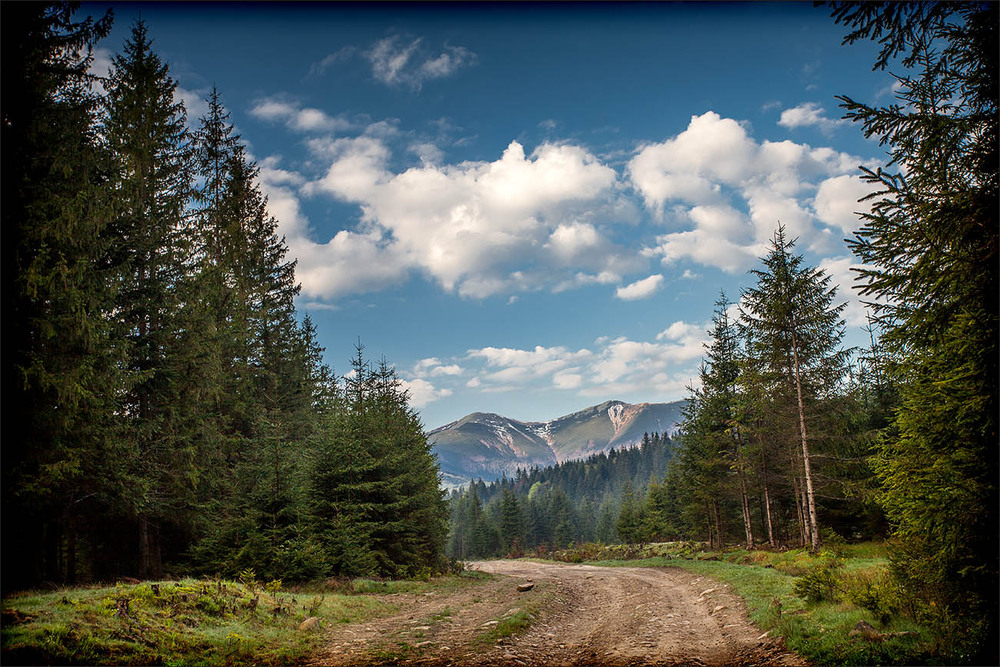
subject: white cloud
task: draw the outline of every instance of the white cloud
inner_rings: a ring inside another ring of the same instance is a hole
[[[271,155],[258,163],[261,180],[273,185],[302,186],[305,182],[305,178],[299,173],[280,168],[281,156],[277,155]]]
[[[685,387],[696,374],[696,362],[703,354],[703,344],[707,339],[706,326],[677,321],[657,336],[655,341],[635,341],[625,337],[597,339],[591,349],[584,348],[574,351],[562,346],[525,349],[488,347],[469,351],[466,356],[466,371],[476,374],[465,386],[486,391],[542,390],[547,389],[570,391],[585,397],[643,396],[643,400],[673,400],[683,395]]]
[[[401,380],[401,385],[403,389],[409,392],[409,405],[413,408],[418,409],[424,407],[430,403],[440,399],[452,395],[452,390],[444,388],[437,388],[429,382],[423,379],[418,378],[410,381],[405,380]]]
[[[429,55],[421,47],[422,40],[418,38],[407,42],[396,35],[379,40],[364,54],[371,65],[374,78],[378,81],[389,86],[405,86],[418,91],[425,81],[443,78],[450,76],[460,69],[475,63],[476,57],[474,53],[461,46],[445,46],[443,51],[435,55]]]
[[[466,48],[458,46],[459,47],[445,47],[445,51],[433,58],[425,61],[419,68],[418,75],[425,79],[435,79],[449,76],[462,67],[473,62],[475,58],[474,54]]]
[[[623,300],[636,300],[648,298],[658,290],[663,281],[663,276],[660,274],[656,274],[622,287],[618,288],[615,294],[616,298]]]
[[[628,165],[629,176],[650,209],[660,211],[667,200],[679,200],[691,203],[713,204],[720,201],[721,184],[738,184],[749,171],[755,147],[743,127],[736,120],[722,118],[714,112],[708,112],[700,116],[694,116],[686,130],[675,137],[659,144],[648,145],[641,149]]]
[[[599,276],[632,271],[643,264],[609,240],[595,224],[579,220],[603,208],[614,210],[616,173],[580,146],[543,143],[528,156],[519,142],[511,142],[499,159],[492,162],[466,162],[455,165],[438,165],[428,162],[395,174],[389,167],[391,152],[385,140],[367,133],[359,137],[314,140],[309,144],[315,155],[332,163],[323,177],[302,187],[306,195],[326,194],[360,205],[365,228],[379,231],[382,246],[398,252],[384,261],[394,261],[401,272],[420,271],[446,289],[474,299],[562,284],[578,273]],[[331,293],[344,291],[330,282]]]
[[[462,375],[463,370],[459,365],[455,364],[443,365],[441,361],[437,358],[432,357],[420,360],[414,367],[412,374],[417,377],[426,376],[433,377]]]
[[[354,124],[342,117],[333,117],[318,109],[312,108],[302,108],[298,102],[279,98],[264,98],[257,101],[250,111],[251,115],[267,121],[284,123],[288,129],[298,132],[340,132],[354,128]]]
[[[476,299],[541,290],[556,292],[593,285],[615,285],[618,299],[643,298],[663,286],[665,273],[649,275],[650,259],[669,265],[687,260],[735,274],[749,269],[764,252],[779,221],[803,248],[825,256],[841,247],[840,231],[850,224],[847,210],[856,204],[859,179],[852,177],[860,160],[847,154],[788,141],[754,141],[744,124],[709,112],[692,118],[687,129],[661,143],[642,146],[624,169],[631,185],[667,228],[639,249],[621,243],[641,216],[618,173],[582,145],[544,142],[529,152],[519,141],[511,141],[496,160],[447,163],[439,144],[399,129],[397,120],[372,123],[356,136],[313,136],[306,143],[311,153],[310,168],[322,170],[309,180],[269,159],[262,162],[262,179],[298,267],[304,294],[318,303],[398,284],[417,274],[460,296]],[[359,207],[356,223],[329,239],[313,239],[313,234],[299,207],[298,196],[330,196]],[[298,128],[319,127],[330,117],[307,114],[295,101],[269,97],[258,102],[254,114]],[[417,166],[402,167],[391,146],[402,148],[402,159]]]
[[[194,90],[186,89],[178,85],[174,91],[174,100],[179,101],[183,103],[187,114],[189,124],[193,126],[197,127],[199,123],[199,119],[207,115],[208,111],[207,97],[210,91],[206,88]]]
[[[505,369],[516,368],[528,374],[543,375],[559,370],[572,363],[591,356],[591,351],[583,349],[574,352],[563,346],[551,347],[537,346],[532,350],[525,350],[513,348],[503,348],[489,347],[467,351],[467,357],[472,358],[482,358],[489,367],[501,367]]]
[[[837,180],[822,190],[822,182],[856,172],[860,159],[828,148],[816,148],[788,141],[758,143],[749,136],[745,125],[712,112],[693,117],[685,130],[661,143],[643,146],[628,164],[628,176],[650,210],[673,229],[656,237],[656,243],[642,250],[646,257],[658,257],[665,266],[687,258],[734,274],[747,270],[763,252],[778,222],[785,225],[791,236],[799,238],[802,246],[822,255],[839,246],[839,241],[824,226],[842,220],[835,198],[846,193]],[[816,207],[812,201],[818,190],[824,194]]]
[[[341,230],[325,244],[288,242],[297,259],[296,275],[302,285],[303,296],[319,299],[327,299],[346,295],[376,291],[405,280],[407,276],[405,253],[395,244],[381,236],[378,232],[364,233]]]
[[[553,379],[553,386],[559,389],[563,389],[568,390],[580,388],[583,383],[583,376],[574,372],[565,371],[554,374]]]
[[[858,213],[871,213],[871,202],[858,201],[873,192],[873,185],[865,182],[859,176],[843,175],[825,180],[819,185],[814,201],[814,207],[817,218],[826,224],[836,228],[847,234],[851,234],[862,226]]]
[[[824,109],[814,102],[808,102],[795,107],[784,110],[781,114],[778,125],[790,129],[813,126],[826,133],[830,133],[835,129],[847,121],[840,119],[831,119],[826,117]]]

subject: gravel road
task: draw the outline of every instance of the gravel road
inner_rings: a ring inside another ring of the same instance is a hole
[[[747,619],[742,600],[721,583],[675,568],[614,568],[508,560],[470,562],[469,568],[500,576],[494,580],[447,595],[392,595],[401,613],[360,625],[354,624],[332,629],[324,650],[315,657],[314,665],[404,664],[413,665],[585,665],[602,666],[647,665],[805,665],[804,661],[764,634]],[[526,630],[498,641],[484,642],[484,636],[502,620],[524,610],[534,618]],[[517,585],[528,582],[535,584],[529,592],[517,592]]]

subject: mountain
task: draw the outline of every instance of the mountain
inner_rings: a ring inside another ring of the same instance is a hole
[[[685,402],[628,404],[620,401],[610,401],[546,422],[523,422],[492,413],[474,413],[428,432],[433,451],[438,455],[444,485],[450,487],[458,486],[476,478],[491,482],[504,474],[511,476],[520,468],[541,467],[578,459],[613,448],[627,448],[640,444],[644,433],[663,432],[672,434],[676,431]]]

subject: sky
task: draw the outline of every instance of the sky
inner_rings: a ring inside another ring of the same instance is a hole
[[[103,73],[141,15],[195,126],[214,84],[260,171],[260,180],[302,283],[297,309],[312,316],[329,365],[344,374],[359,340],[368,356],[394,364],[428,430],[478,410],[529,421],[549,420],[607,400],[659,402],[683,399],[697,374],[709,322],[721,291],[736,302],[780,221],[797,241],[796,251],[831,275],[846,306],[847,345],[863,345],[864,309],[851,289],[853,259],[844,239],[853,236],[866,187],[858,167],[884,165],[886,151],[841,116],[837,94],[880,105],[892,100],[892,78],[872,71],[876,51],[871,44],[841,45],[845,30],[812,3],[694,3],[661,4],[448,4],[84,3],[81,12],[97,15],[113,6],[116,27],[95,53],[94,71]]]

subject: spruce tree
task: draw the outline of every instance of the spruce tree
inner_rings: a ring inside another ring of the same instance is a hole
[[[106,87],[105,113],[101,131],[112,161],[113,215],[109,227],[122,241],[113,248],[113,257],[124,266],[116,299],[114,317],[120,335],[128,344],[126,368],[137,378],[125,391],[119,435],[128,469],[122,509],[138,526],[139,576],[158,577],[161,565],[160,526],[188,512],[191,500],[191,442],[179,427],[189,406],[176,405],[183,379],[169,366],[179,328],[176,319],[181,305],[178,285],[187,278],[185,226],[185,210],[190,197],[191,170],[185,108],[175,97],[177,84],[155,52],[145,22],[136,22],[121,54],[115,57]]]
[[[816,482],[811,451],[810,424],[815,418],[814,408],[835,390],[842,378],[847,353],[841,346],[845,325],[840,316],[846,304],[835,305],[836,288],[830,285],[831,278],[822,270],[805,266],[801,256],[792,254],[794,241],[786,238],[783,226],[779,225],[772,240],[771,249],[762,260],[763,268],[750,271],[758,279],[755,286],[744,290],[741,308],[741,330],[746,336],[747,353],[761,361],[776,388],[791,407],[797,427],[802,484],[801,507],[806,535],[812,549],[817,551],[821,542],[816,502]]]
[[[74,7],[68,3],[16,3],[3,7],[2,72],[2,185],[4,350],[3,354],[4,442],[2,521],[4,545],[3,589],[47,581],[74,581],[77,567],[77,540],[117,486],[105,466],[109,463],[106,434],[115,411],[114,397],[123,384],[119,361],[120,350],[106,317],[112,307],[115,269],[108,255],[109,235],[105,226],[109,202],[103,157],[93,130],[97,99],[90,87],[91,47],[111,29],[111,12],[98,21],[73,19]]]
[[[998,294],[1000,290],[1000,196],[998,192],[998,29],[1000,9],[995,3],[968,3],[834,4],[834,18],[851,29],[844,42],[873,39],[881,45],[875,69],[891,68],[897,84],[896,102],[879,108],[842,96],[846,117],[860,124],[864,134],[887,148],[890,160],[885,169],[863,170],[864,178],[878,188],[850,247],[865,267],[860,273],[860,294],[873,298],[889,363],[886,369],[899,389],[900,403],[893,423],[880,440],[876,469],[884,487],[882,502],[901,548],[893,559],[895,575],[913,592],[946,641],[964,649],[978,649],[971,662],[996,663],[998,640],[998,458],[998,380],[1000,373]]]

